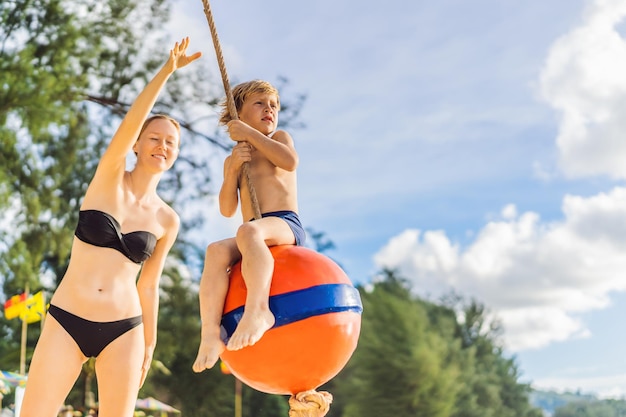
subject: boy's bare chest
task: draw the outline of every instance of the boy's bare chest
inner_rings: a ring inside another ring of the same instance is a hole
[[[252,159],[249,164],[250,174],[254,176],[276,175],[278,168],[267,158],[258,151],[253,151],[252,155]]]

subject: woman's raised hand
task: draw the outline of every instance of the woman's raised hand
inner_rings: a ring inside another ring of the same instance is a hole
[[[186,51],[189,44],[189,38],[185,37],[180,42],[176,42],[175,46],[170,50],[170,55],[166,65],[172,72],[187,65],[192,62],[201,57],[201,52],[197,52],[192,55],[187,55]]]

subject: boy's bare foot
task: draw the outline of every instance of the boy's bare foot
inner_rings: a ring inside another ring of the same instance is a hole
[[[275,322],[275,318],[270,310],[258,311],[245,311],[235,331],[228,342],[226,348],[229,350],[238,350],[248,346],[254,345],[263,335],[263,334],[273,326]]]
[[[201,341],[197,357],[192,367],[194,372],[199,373],[214,366],[223,350],[225,349],[225,346],[218,334],[217,337],[203,338]]]

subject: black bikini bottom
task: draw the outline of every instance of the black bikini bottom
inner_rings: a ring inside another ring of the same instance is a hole
[[[84,319],[51,304],[48,311],[75,341],[80,349],[86,357],[97,357],[107,345],[120,336],[130,330],[142,323],[142,316],[107,322],[96,322]]]

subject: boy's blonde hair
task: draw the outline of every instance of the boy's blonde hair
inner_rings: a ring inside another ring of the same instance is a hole
[[[243,104],[250,95],[258,93],[266,93],[276,95],[278,106],[277,112],[280,110],[280,97],[277,89],[267,81],[259,80],[253,80],[239,84],[232,89],[233,98],[234,100],[236,109],[238,113],[241,111]],[[222,110],[219,120],[219,124],[224,125],[233,120],[229,112],[226,99],[225,98],[221,104]]]

